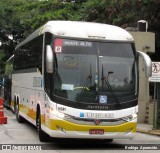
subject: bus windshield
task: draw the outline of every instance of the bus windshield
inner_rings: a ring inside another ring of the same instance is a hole
[[[85,103],[92,103],[111,104],[116,103],[114,99],[117,98],[120,103],[126,99],[126,101],[132,99],[136,94],[136,76],[137,78],[136,70],[135,57],[134,50],[131,43],[104,42],[88,41],[75,40],[63,39],[55,39],[53,47],[54,53],[54,73],[53,77],[52,96],[56,96],[61,97],[74,102]]]

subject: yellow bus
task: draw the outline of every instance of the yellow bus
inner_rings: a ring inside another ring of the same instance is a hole
[[[136,130],[138,107],[138,57],[142,56],[145,62],[146,74],[148,78],[151,74],[151,60],[147,55],[139,51],[136,51],[133,37],[126,31],[119,27],[111,25],[96,23],[69,21],[49,21],[33,33],[23,41],[15,48],[12,79],[12,98],[11,107],[16,112],[17,120],[22,123],[25,118],[37,127],[40,141],[46,141],[49,137],[60,138],[73,138],[96,139],[105,139],[111,141],[118,138],[127,139],[131,139],[134,137]]]

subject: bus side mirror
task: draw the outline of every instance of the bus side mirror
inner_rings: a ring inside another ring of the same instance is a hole
[[[145,74],[147,78],[152,76],[152,63],[150,57],[146,54],[141,51],[137,51],[139,56],[141,56],[143,59],[145,63]]]
[[[46,72],[49,73],[53,73],[53,53],[52,49],[50,45],[47,45],[46,48]]]

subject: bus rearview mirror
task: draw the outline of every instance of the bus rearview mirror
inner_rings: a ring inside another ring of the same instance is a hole
[[[137,51],[139,56],[141,56],[143,59],[145,63],[145,74],[147,78],[152,76],[152,63],[150,57],[146,54],[141,51]]]
[[[53,73],[53,53],[52,49],[50,45],[47,45],[46,48],[46,72],[49,73]]]

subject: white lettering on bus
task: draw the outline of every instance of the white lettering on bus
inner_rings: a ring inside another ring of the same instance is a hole
[[[94,113],[88,112],[83,115],[87,118],[101,118],[110,119],[114,119],[114,114],[112,113],[103,113],[105,114],[101,113]]]
[[[78,41],[64,40],[63,42],[63,46],[74,46],[87,47],[92,47],[92,42]]]

